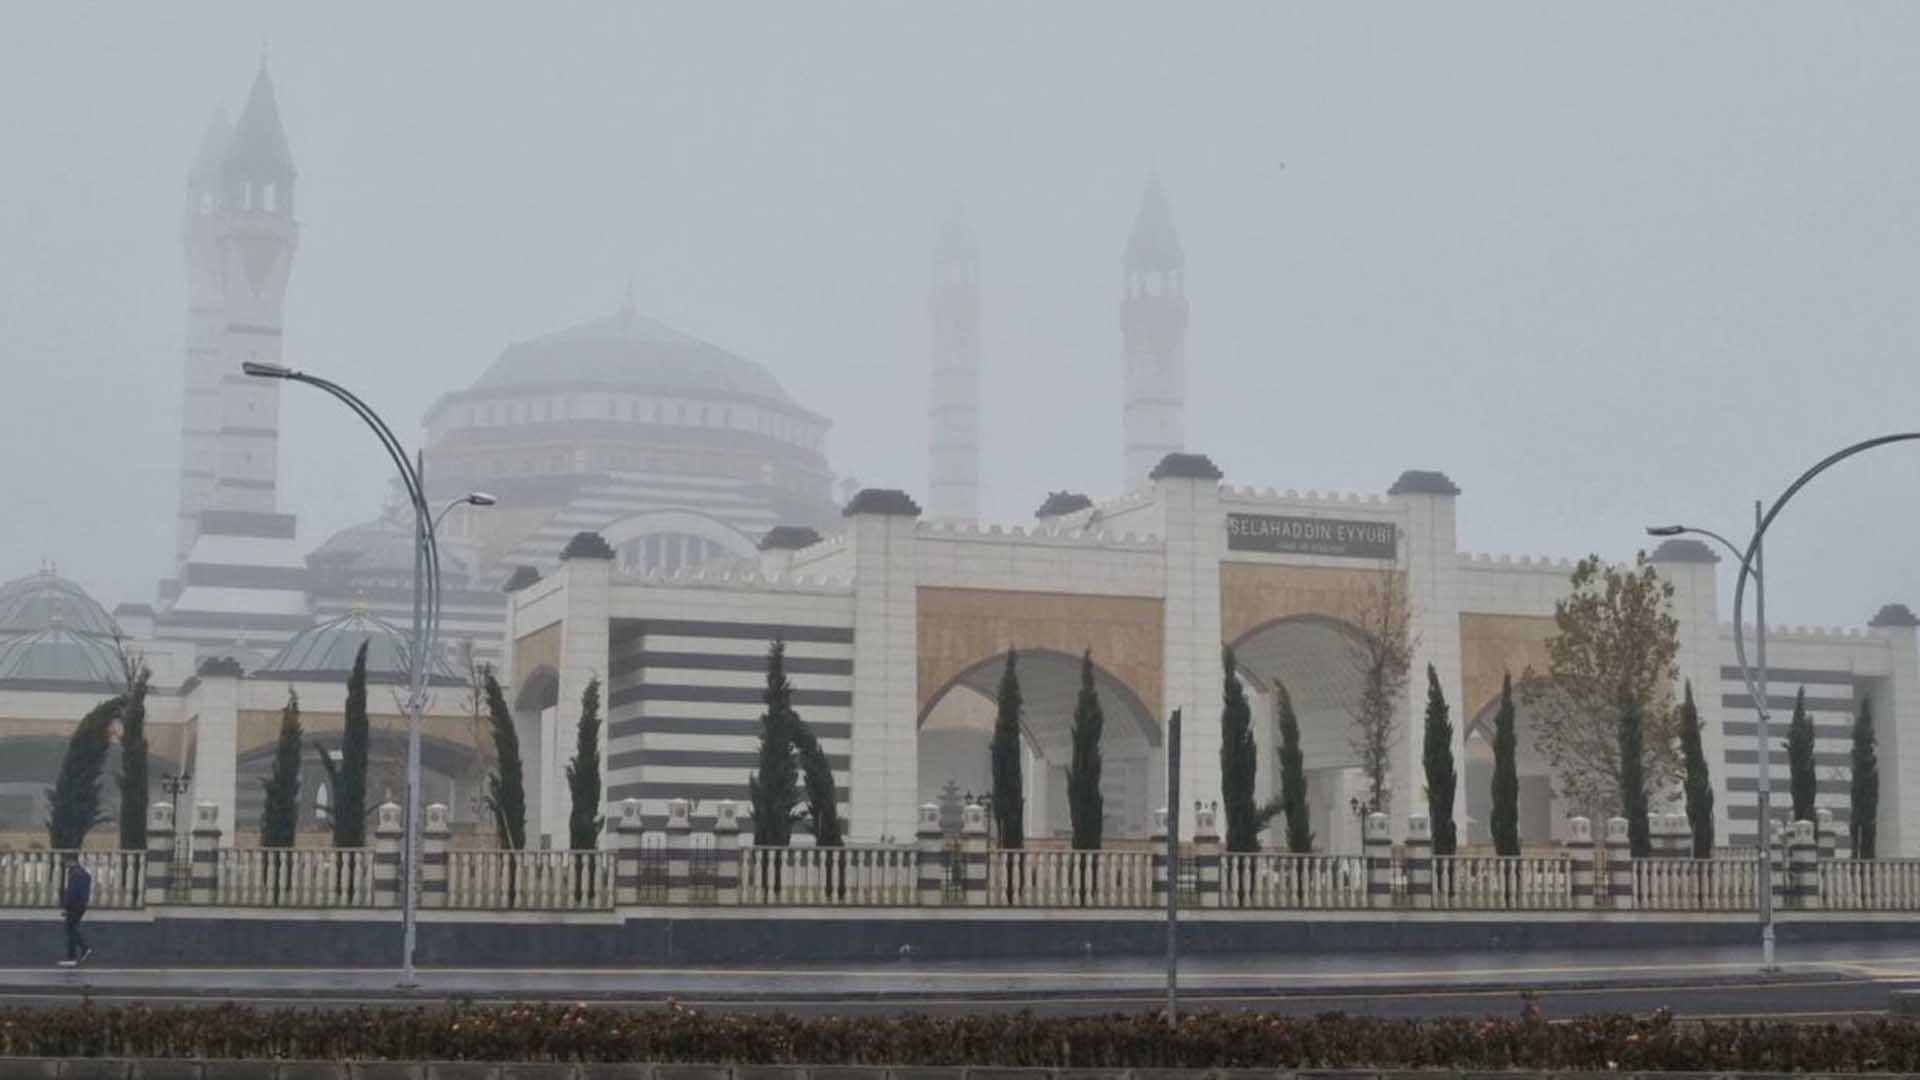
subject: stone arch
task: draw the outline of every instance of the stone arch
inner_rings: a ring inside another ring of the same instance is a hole
[[[598,531],[616,553],[617,565],[626,572],[644,572],[650,569],[672,571],[696,566],[715,557],[753,558],[758,554],[756,541],[728,523],[698,511],[682,509],[664,509],[643,512],[615,520]]]
[[[486,757],[478,748],[423,732],[421,738],[422,806],[438,801],[447,805],[454,820],[473,820],[469,799],[475,793],[463,787]],[[236,760],[235,830],[257,830],[264,807],[264,783],[271,773],[277,745],[271,742],[241,751]],[[312,746],[319,746],[338,759],[341,734],[338,730],[309,731],[303,739],[298,821],[302,829],[323,827],[327,800],[322,798],[325,777]],[[367,808],[369,814],[388,797],[403,803],[404,792],[387,792],[387,774],[404,775],[407,747],[404,729],[389,729],[376,725],[369,732]]]
[[[69,742],[65,735],[18,735],[0,738],[0,832],[44,832],[51,788],[57,781]],[[121,746],[116,736],[102,770],[99,805],[102,813],[117,821],[120,795]],[[148,772],[150,793],[161,791],[157,780],[166,774],[179,772],[179,764],[173,760],[149,749]],[[100,827],[113,828],[111,822]]]
[[[1551,763],[1538,751],[1538,709],[1530,707],[1515,687],[1515,764],[1520,783],[1519,820],[1520,841],[1527,846],[1563,842],[1566,838],[1565,821],[1572,811],[1558,793]],[[1472,716],[1462,729],[1466,752],[1459,771],[1467,805],[1466,819],[1462,822],[1462,838],[1467,844],[1490,845],[1491,781],[1493,765],[1492,739],[1501,697],[1497,691]]]

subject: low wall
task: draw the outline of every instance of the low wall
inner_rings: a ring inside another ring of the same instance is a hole
[[[551,969],[759,963],[868,963],[903,959],[960,961],[1162,955],[1165,922],[1151,913],[1061,913],[816,909],[661,908],[600,915],[427,913],[418,922],[418,963],[431,967]],[[1461,913],[1302,913],[1251,918],[1244,912],[1196,912],[1181,918],[1181,949],[1188,955],[1413,953],[1731,946],[1755,942],[1759,933],[1751,917],[1602,914],[1468,916]],[[102,966],[140,968],[216,967],[381,968],[392,966],[401,944],[398,912],[314,913],[235,909],[149,909],[90,916],[85,930]],[[1830,915],[1777,922],[1779,942],[1920,941],[1920,922],[1911,918]],[[50,965],[65,946],[56,912],[0,916],[0,968]]]
[[[1362,1070],[1271,1071],[1267,1070],[982,1068],[978,1067],[745,1066],[653,1065],[644,1063],[552,1064],[512,1064],[401,1062],[344,1063],[296,1061],[132,1061],[105,1059],[0,1059],[0,1075],[23,1080],[419,1080],[1249,1080],[1384,1080],[1381,1072]],[[1490,1075],[1447,1070],[1420,1070],[1383,1075],[1423,1080],[1463,1080]],[[1502,1080],[1546,1080],[1580,1074],[1517,1071],[1496,1073]],[[1805,1074],[1741,1073],[1741,1080],[1789,1080]],[[1698,1077],[1705,1074],[1641,1072],[1640,1076]],[[1894,1080],[1894,1074],[1859,1073],[1863,1080]]]

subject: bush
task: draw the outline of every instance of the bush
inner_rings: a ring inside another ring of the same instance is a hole
[[[404,1060],[701,1062],[751,1064],[977,1065],[1080,1068],[1209,1067],[1298,1069],[1373,1068],[1444,1068],[1464,1070],[1920,1072],[1920,1024],[1887,1018],[1821,1025],[1768,1021],[1677,1023],[1663,1012],[1647,1017],[1607,1016],[1551,1025],[1538,1017],[1404,1021],[1339,1015],[1292,1018],[1244,1012],[1184,1014],[1177,1031],[1168,1031],[1161,1014],[1055,1017],[1016,1014],[799,1018],[783,1015],[708,1014],[675,1005],[649,1010],[557,1004],[426,1008],[257,1009],[236,1005],[154,1009],[86,1005],[51,1009],[0,1008],[0,1056],[91,1056]]]

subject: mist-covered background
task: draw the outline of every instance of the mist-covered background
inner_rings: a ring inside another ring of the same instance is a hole
[[[0,2],[0,578],[52,559],[105,601],[148,600],[172,553],[184,295],[177,221],[188,162],[214,105],[237,109],[265,49],[298,169],[299,244],[288,299],[286,360],[355,386],[413,440],[432,400],[471,381],[507,344],[607,313],[631,280],[639,311],[765,363],[804,404],[835,419],[829,457],[839,473],[924,495],[925,251],[956,197],[975,223],[986,267],[983,491],[989,519],[1025,522],[1050,487],[1114,494],[1119,458],[1119,256],[1145,177],[1159,170],[1189,258],[1190,448],[1211,454],[1234,484],[1381,492],[1405,467],[1444,468],[1460,485],[1461,547],[1473,551],[1631,556],[1646,522],[1681,518],[1744,536],[1751,505],[1842,442],[1920,424],[1920,8],[1911,5],[1060,3],[890,4],[95,4]],[[1920,448],[1894,448],[1844,466],[1797,501],[1771,541],[1769,614],[1783,622],[1860,624],[1886,600],[1919,602]],[[281,486],[308,544],[373,513],[389,481],[375,444],[337,404],[294,386],[284,396]]]

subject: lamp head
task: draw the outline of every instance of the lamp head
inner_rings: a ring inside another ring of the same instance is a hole
[[[467,494],[464,500],[467,504],[478,507],[488,507],[496,505],[497,498],[487,492],[475,491]]]
[[[244,375],[267,378],[289,378],[293,373],[292,369],[279,364],[251,361],[245,361],[241,364]]]
[[[1650,526],[1645,530],[1648,535],[1654,537],[1672,537],[1680,535],[1688,531],[1685,527],[1678,525],[1668,525],[1664,526]]]

